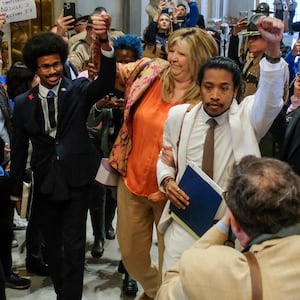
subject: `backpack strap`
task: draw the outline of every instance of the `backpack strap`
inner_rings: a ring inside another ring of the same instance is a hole
[[[260,269],[258,263],[258,262],[255,256],[252,252],[249,251],[242,254],[246,255],[245,256],[247,260],[250,270],[251,281],[252,289],[252,300],[261,300],[263,299],[262,286],[262,282]]]

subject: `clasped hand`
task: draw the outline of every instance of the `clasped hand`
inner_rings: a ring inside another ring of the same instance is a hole
[[[168,180],[166,184],[164,186],[165,192],[168,198],[177,208],[182,209],[186,209],[186,206],[190,205],[189,204],[189,196],[181,189],[179,187],[175,179],[171,180]],[[172,147],[164,145],[163,145],[161,150],[160,152],[159,159],[165,164],[171,167],[175,168],[175,163],[172,150]]]

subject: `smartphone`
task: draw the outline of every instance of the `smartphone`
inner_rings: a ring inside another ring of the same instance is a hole
[[[167,5],[166,4],[166,8],[171,9],[173,9],[174,5],[174,3],[170,0],[164,0],[164,1]]]
[[[115,97],[116,97],[114,93],[112,92],[111,91],[108,95],[110,100]]]
[[[239,19],[246,18],[248,18],[248,11],[240,11],[239,14]]]
[[[73,2],[64,2],[64,16],[72,16],[75,20],[75,3]]]

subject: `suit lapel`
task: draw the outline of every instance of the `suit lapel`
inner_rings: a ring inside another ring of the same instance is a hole
[[[35,121],[36,122],[38,127],[41,131],[45,132],[45,123],[44,116],[42,108],[41,101],[39,98],[39,90],[38,86],[37,86],[27,93],[25,109],[27,110],[28,115],[28,119],[30,123]],[[33,126],[37,126],[34,123]]]
[[[201,108],[202,104],[201,103],[197,105],[191,110],[191,111],[185,114],[184,121],[182,127],[180,138],[180,141],[178,149],[178,170],[185,170],[187,164],[186,157],[188,143],[194,122],[195,122],[195,118],[200,108]],[[184,114],[186,110],[187,109],[185,109]],[[181,159],[184,158],[186,159]],[[182,175],[181,173],[180,176]]]
[[[4,90],[3,91],[1,86],[0,93],[0,108],[2,112],[4,119],[6,128],[9,134],[10,134],[12,130],[11,121],[11,111],[9,105],[8,99],[6,94]]]
[[[63,117],[65,108],[70,104],[67,103],[73,99],[68,99],[69,96],[70,98],[70,91],[72,87],[72,81],[65,77],[63,77],[61,83],[59,87],[58,94],[58,108],[57,127],[57,133],[59,133],[61,128],[62,128],[62,123],[64,120],[64,118]]]
[[[63,110],[66,99],[66,94],[67,96],[72,86],[70,82],[67,78],[63,77],[59,87],[58,94],[58,118],[59,118]]]
[[[232,143],[233,153],[236,161],[240,160],[245,154],[245,146],[240,144],[245,140],[244,138],[245,132],[241,129],[240,116],[239,111],[239,107],[236,101],[234,100],[231,105],[230,107],[229,114],[229,121],[231,133]]]

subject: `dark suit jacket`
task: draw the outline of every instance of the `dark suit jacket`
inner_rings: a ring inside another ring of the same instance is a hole
[[[200,13],[198,19],[197,23],[198,27],[202,29],[205,29],[205,23],[204,16],[201,14]]]
[[[8,96],[2,85],[0,85],[0,108],[2,112],[4,118],[5,124],[5,126],[9,135],[9,137],[12,133],[12,126],[11,122],[12,116],[12,112],[10,107],[9,100]]]
[[[300,175],[300,108],[297,108],[294,114],[287,127],[284,139],[282,155],[282,159],[290,164],[298,175]]]
[[[4,140],[0,137],[0,165],[2,161],[3,163],[4,157],[4,150],[5,144]]]
[[[91,83],[86,78],[80,78],[73,81],[65,77],[61,81],[58,94],[58,110],[57,131],[55,139],[45,133],[43,112],[38,94],[40,90],[38,86],[15,98],[15,105],[13,119],[14,124],[13,139],[11,158],[12,162],[11,173],[13,184],[12,196],[21,197],[23,176],[26,164],[28,149],[28,144],[30,139],[33,147],[31,162],[31,167],[34,174],[35,185],[39,191],[46,194],[51,193],[57,183],[62,184],[68,187],[80,187],[86,185],[94,179],[98,166],[98,156],[95,147],[91,144],[86,127],[86,122],[89,111],[93,103],[107,94],[113,89],[116,73],[116,68],[115,59],[110,59],[103,56],[102,55],[100,73],[97,80]]]
[[[9,137],[11,137],[12,131],[12,125],[11,121],[12,117],[12,113],[9,102],[8,96],[1,84],[0,86],[0,109],[2,113],[4,120],[4,125],[8,133]],[[4,149],[5,143],[1,138],[0,145],[0,149],[1,147],[0,154],[0,164],[3,163],[4,157]]]

